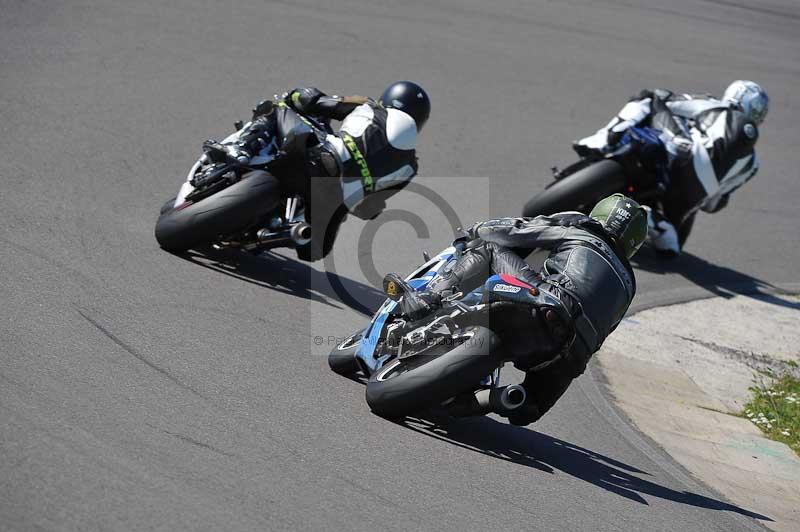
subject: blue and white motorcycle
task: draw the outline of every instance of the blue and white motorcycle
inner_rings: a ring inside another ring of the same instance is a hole
[[[373,412],[384,417],[395,418],[417,413],[431,407],[443,407],[449,414],[460,417],[493,413],[507,415],[524,404],[526,397],[525,389],[519,385],[500,386],[500,370],[504,364],[529,351],[531,338],[524,335],[532,316],[532,309],[548,306],[550,296],[509,274],[490,276],[481,287],[467,294],[456,293],[444,298],[442,308],[417,321],[411,321],[400,313],[397,303],[403,295],[392,282],[383,287],[388,298],[380,307],[366,328],[344,339],[329,355],[329,365],[334,372],[351,377],[359,373],[368,378],[365,399]],[[421,266],[405,278],[411,289],[421,290],[452,267],[464,248],[460,246],[447,248]]]

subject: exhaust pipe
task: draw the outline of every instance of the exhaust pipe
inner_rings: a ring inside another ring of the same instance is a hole
[[[307,244],[311,241],[312,231],[311,227],[308,223],[302,222],[298,222],[291,227],[290,234],[290,238],[294,241],[296,245],[303,245]]]
[[[506,415],[519,408],[525,403],[527,396],[525,389],[520,384],[515,384],[504,387],[479,390],[473,394],[455,400],[447,406],[449,413],[457,417],[465,417],[483,415],[494,413],[501,415]]]
[[[273,232],[268,229],[261,229],[256,234],[258,243],[254,247],[261,249],[270,249],[278,247],[291,247],[294,243],[289,230],[281,230]]]
[[[261,229],[256,234],[258,242],[254,247],[261,249],[270,249],[278,247],[292,247],[309,243],[311,239],[311,226],[304,222],[297,222],[289,228],[280,229],[276,231],[271,231],[268,229]]]
[[[492,403],[493,410],[499,413],[498,410],[511,411],[521,407],[525,403],[527,396],[525,388],[518,384],[515,384],[504,387],[495,400],[493,404],[491,394],[490,395],[490,403]]]

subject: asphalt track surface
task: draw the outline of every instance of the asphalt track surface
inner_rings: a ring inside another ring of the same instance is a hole
[[[289,252],[246,261],[237,268],[218,261],[177,257],[159,250],[151,234],[158,208],[176,189],[204,138],[221,138],[258,100],[296,85],[315,84],[326,90],[377,95],[388,81],[411,77],[430,89],[434,112],[422,136],[420,182],[443,194],[465,223],[489,215],[516,215],[529,195],[545,185],[551,164],[572,162],[569,142],[600,127],[640,87],[719,92],[734,78],[756,78],[770,91],[772,106],[759,146],[764,170],[718,216],[700,216],[683,259],[664,267],[644,254],[636,308],[712,293],[763,291],[797,282],[799,173],[796,82],[800,79],[799,7],[793,2],[688,1],[639,3],[630,1],[454,1],[233,2],[1,1],[0,8],[0,520],[2,530],[249,530],[284,529],[729,530],[760,528],[747,508],[732,506],[696,482],[614,412],[595,369],[584,375],[552,412],[534,426],[523,430],[489,418],[453,424],[422,420],[394,423],[369,414],[360,384],[332,375],[324,360],[327,338],[357,329],[379,298],[362,263],[374,255],[376,272],[407,271],[419,262],[420,250],[443,248],[452,231],[430,195],[399,198],[383,224],[347,223],[334,258],[346,298],[330,287],[321,264],[298,264]],[[429,237],[420,239],[408,221],[412,211],[429,225]],[[371,231],[375,242],[358,242]]]

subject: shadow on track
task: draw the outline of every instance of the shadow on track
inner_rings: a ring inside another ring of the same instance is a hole
[[[776,305],[794,309],[800,309],[800,304],[779,297],[780,289],[765,281],[723,266],[713,264],[701,258],[690,253],[684,252],[676,259],[667,260],[660,258],[650,247],[643,247],[641,251],[630,261],[634,267],[648,272],[661,275],[675,273],[680,275],[689,281],[703,288],[720,297],[731,298],[737,295],[743,295]]]
[[[256,256],[245,252],[231,251],[219,251],[209,248],[190,251],[174,255],[190,262],[249,283],[314,301],[336,308],[340,308],[334,301],[342,303],[353,310],[367,316],[371,316],[386,297],[383,293],[367,285],[331,272],[319,272],[306,263],[271,253],[266,253]]]
[[[458,420],[431,414],[420,417],[408,417],[400,423],[409,429],[469,450],[552,474],[559,471],[636,502],[649,505],[643,494],[706,509],[735,512],[756,519],[773,521],[768,517],[713,498],[685,491],[677,491],[637,476],[650,474],[606,456],[539,432],[497,421],[488,417],[481,417]]]

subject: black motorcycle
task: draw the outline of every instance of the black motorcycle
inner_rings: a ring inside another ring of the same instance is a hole
[[[298,155],[289,155],[287,148],[298,138],[318,133],[323,136],[331,131],[330,124],[297,114],[296,126],[290,132],[280,132],[275,117],[277,111],[268,100],[254,110],[253,119],[245,124],[237,121],[235,132],[220,142],[210,140],[203,143],[203,154],[192,167],[176,196],[163,205],[155,227],[155,236],[162,249],[177,252],[203,245],[211,245],[216,248],[236,248],[248,251],[259,251],[279,247],[299,247],[310,243],[311,227],[306,221],[302,194],[297,194],[297,187],[286,186],[294,176],[290,175],[298,167],[290,161]]]
[[[577,211],[588,213],[597,202],[613,193],[622,193],[642,204],[652,205],[662,198],[669,184],[666,149],[658,137],[658,131],[648,128],[631,128],[612,152],[603,155],[583,151],[576,145],[576,150],[582,157],[579,161],[561,170],[553,168],[553,181],[539,194],[530,199],[523,208],[523,216],[532,217],[566,211]]]

